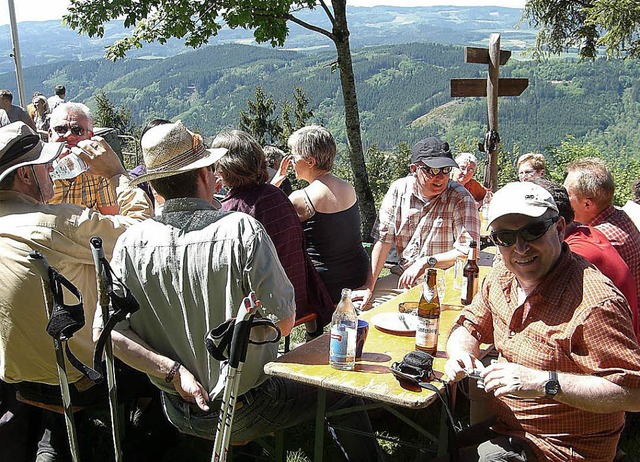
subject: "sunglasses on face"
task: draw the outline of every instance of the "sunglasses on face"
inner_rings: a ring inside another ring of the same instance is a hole
[[[532,242],[540,238],[547,233],[548,229],[559,220],[559,215],[546,220],[535,222],[516,230],[500,230],[491,232],[491,239],[497,246],[508,247],[515,245],[518,236],[525,242]]]
[[[441,172],[443,175],[447,175],[451,172],[452,168],[453,167],[433,168],[421,165],[416,165],[417,168],[423,171],[426,175],[430,177],[434,177],[440,174]]]
[[[65,125],[59,125],[52,128],[57,134],[61,136],[65,135],[69,132],[76,136],[82,136],[86,133],[86,129],[78,125],[71,126],[67,124]]]

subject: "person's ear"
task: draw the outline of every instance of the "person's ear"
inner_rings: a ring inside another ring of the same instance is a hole
[[[415,164],[410,164],[410,172],[414,175],[416,174],[417,170],[417,168]]]

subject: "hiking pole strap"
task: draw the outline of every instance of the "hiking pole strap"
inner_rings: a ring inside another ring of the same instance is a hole
[[[70,363],[81,373],[94,382],[99,378],[98,372],[85,365],[71,352],[68,340],[85,325],[85,320],[82,295],[78,289],[66,278],[54,268],[50,266],[46,259],[40,252],[34,251],[29,255],[42,277],[48,281],[53,303],[46,330],[51,337],[63,343],[66,356]],[[68,291],[78,300],[78,304],[65,304],[64,299],[64,288]]]

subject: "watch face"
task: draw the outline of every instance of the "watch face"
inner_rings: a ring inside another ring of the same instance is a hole
[[[552,397],[556,396],[560,389],[559,381],[551,380],[545,384],[545,396],[548,397]]]
[[[429,267],[434,268],[437,263],[437,259],[434,257],[432,256],[428,258],[427,262],[429,266]]]

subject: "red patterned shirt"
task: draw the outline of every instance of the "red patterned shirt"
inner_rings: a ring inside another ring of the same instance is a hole
[[[562,255],[554,268],[526,299],[522,305],[518,305],[517,284],[514,274],[507,270],[502,262],[498,262],[484,281],[480,292],[471,305],[463,310],[458,322],[482,343],[494,343],[500,355],[500,361],[506,361],[543,371],[553,370],[573,374],[599,376],[623,387],[640,388],[640,348],[632,331],[629,307],[621,293],[612,282],[585,260],[575,255],[563,244]],[[494,429],[500,433],[519,437],[528,441],[539,460],[609,462],[613,459],[620,434],[624,426],[624,412],[604,413],[589,412],[546,398],[526,399],[511,397],[493,399],[498,420]]]
[[[589,224],[603,233],[609,240],[613,246],[618,252],[629,268],[634,277],[638,295],[640,296],[640,232],[629,217],[623,210],[610,206],[594,218]]]
[[[371,234],[375,240],[395,243],[398,254],[404,267],[410,265],[419,257],[443,253],[455,248],[466,254],[471,240],[479,241],[480,221],[476,203],[468,191],[457,182],[449,181],[447,189],[439,195],[429,200],[425,199],[418,194],[415,177],[407,176],[394,182],[385,196]]]

